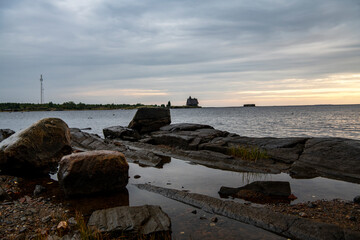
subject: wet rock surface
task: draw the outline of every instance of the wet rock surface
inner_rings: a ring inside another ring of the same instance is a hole
[[[82,131],[76,128],[71,128],[71,143],[73,148],[79,151],[105,150],[119,151],[125,155],[126,159],[130,162],[138,163],[144,166],[155,167],[161,168],[166,163],[170,162],[170,157],[165,156],[162,154],[157,154],[151,151],[136,147],[130,148],[127,143],[126,145],[122,142],[107,140],[105,140],[94,134],[90,134]]]
[[[290,238],[299,239],[360,239],[360,233],[347,228],[343,228],[337,225],[306,219],[298,216],[294,216],[275,212],[268,208],[248,206],[243,204],[230,201],[225,201],[204,195],[193,193],[189,193],[173,189],[158,187],[147,184],[138,184],[136,186],[142,189],[160,194],[175,200],[180,201],[199,208],[209,212],[221,215],[268,230]]]
[[[82,195],[95,194],[93,193],[116,191],[124,188],[128,182],[128,171],[129,167],[124,155],[120,152],[105,150],[99,150],[95,151],[91,151],[79,153],[75,153],[70,155],[64,156],[60,162],[58,176],[59,182],[64,191],[67,196]]]
[[[171,231],[171,223],[170,219],[166,213],[162,211],[159,206],[147,205],[142,206],[130,207],[126,206],[94,211],[90,217],[88,224],[89,227],[94,227],[101,232],[110,234],[113,236],[123,233],[131,233],[133,232],[143,234],[147,234],[166,231]]]
[[[171,123],[170,110],[169,108],[141,108],[139,109],[138,109],[134,117],[131,122],[130,122],[128,127],[137,131],[141,134],[158,130],[162,127]]]
[[[313,178],[319,176],[360,183],[360,141],[356,140],[336,138],[255,138],[245,137],[212,128],[211,126],[198,124],[183,123],[181,124],[172,124],[162,127],[158,131],[154,131],[141,135],[141,139],[135,143],[128,143],[123,140],[123,145],[142,147],[142,149],[150,150],[154,152],[158,151],[160,147],[164,146],[168,147],[167,154],[177,154],[190,160],[198,163],[227,170],[261,172],[283,172],[290,173],[293,178]],[[240,155],[234,155],[230,152],[232,148],[241,148],[244,154],[250,155],[249,152],[256,151],[262,154],[252,160]]]
[[[65,122],[57,118],[47,118],[39,121],[27,128],[12,135],[4,140],[0,144],[0,169],[5,172],[22,175],[23,174],[28,174],[47,173],[55,168],[62,156],[71,153],[70,136],[69,128]]]

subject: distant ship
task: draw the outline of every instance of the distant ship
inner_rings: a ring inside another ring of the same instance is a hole
[[[257,105],[253,104],[244,104],[243,107],[255,107]]]

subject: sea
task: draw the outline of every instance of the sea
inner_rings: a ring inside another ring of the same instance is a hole
[[[119,195],[113,206],[126,205],[134,206],[148,204],[160,205],[165,212],[170,216],[172,223],[172,239],[281,239],[285,238],[250,225],[241,223],[222,216],[218,216],[170,199],[157,194],[138,189],[134,184],[141,183],[149,183],[153,185],[208,195],[217,198],[221,198],[218,193],[221,186],[234,187],[239,187],[254,181],[286,181],[290,182],[292,193],[298,198],[290,204],[294,204],[323,199],[330,200],[338,198],[350,202],[356,195],[360,195],[360,184],[319,177],[311,179],[293,179],[287,173],[275,174],[264,174],[226,171],[195,164],[181,159],[171,158],[171,161],[160,168],[146,167],[133,163],[129,163],[129,182],[126,192]],[[251,137],[336,137],[360,140],[360,105],[322,105],[320,106],[287,106],[265,107],[230,107],[182,109],[171,109],[171,115],[172,123],[196,123],[210,125],[218,129]],[[0,129],[8,128],[17,131],[25,128],[38,120],[48,117],[55,117],[63,119],[71,128],[87,129],[83,131],[97,134],[103,138],[102,128],[119,125],[127,126],[137,110],[95,110],[93,111],[55,111],[33,112],[0,112]],[[95,205],[108,200],[104,199],[98,200],[94,199]],[[218,222],[214,223],[209,220],[214,217],[218,217]],[[232,201],[246,202],[240,199],[231,199]],[[79,210],[84,202],[79,200]],[[140,175],[140,179],[135,179],[134,175]],[[87,197],[86,202],[93,201]],[[195,209],[198,214],[192,214]],[[56,174],[51,178],[56,179]]]
[[[236,133],[242,136],[257,137],[340,137],[360,140],[360,105],[320,105],[318,106],[285,106],[263,107],[232,107],[177,109],[171,109],[171,115],[172,123],[192,123],[207,124],[221,130]],[[38,120],[47,117],[57,117],[63,119],[70,127],[79,128],[92,128],[88,132],[94,133],[103,136],[102,129],[107,127],[119,125],[123,126],[127,126],[135,114],[136,110],[93,110],[91,111],[55,111],[33,112],[0,112],[0,128],[9,128],[15,131],[25,128]]]

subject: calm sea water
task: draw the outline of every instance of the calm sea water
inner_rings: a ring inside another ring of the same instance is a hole
[[[128,193],[116,202],[115,206],[122,202],[126,202],[131,206],[150,204],[160,205],[171,218],[173,235],[174,239],[276,239],[284,239],[272,233],[218,215],[219,221],[215,224],[210,225],[210,220],[214,215],[198,210],[198,214],[191,214],[194,208],[154,193],[150,193],[135,187],[133,183],[150,183],[154,185],[204,194],[219,198],[218,192],[221,186],[234,187],[239,187],[254,181],[287,181],[291,184],[292,193],[299,198],[292,203],[304,202],[321,199],[332,199],[336,198],[351,200],[355,196],[360,194],[360,185],[341,181],[323,178],[305,179],[293,179],[287,174],[265,174],[230,172],[198,165],[179,159],[172,158],[170,163],[165,164],[161,169],[156,168],[144,167],[131,163],[129,171],[130,181],[127,187]],[[279,107],[231,108],[171,109],[172,123],[185,123],[183,122],[206,124],[222,130],[237,133],[243,136],[260,137],[337,137],[350,138],[360,140],[360,105],[345,106],[313,106]],[[92,128],[88,131],[102,136],[102,128],[118,125],[127,126],[137,110],[110,110],[108,111],[74,111],[52,112],[0,112],[0,128],[8,128],[18,131],[45,117],[57,117],[63,119],[70,127],[85,128]],[[134,175],[141,175],[140,179],[134,179]],[[201,221],[200,217],[206,217]]]
[[[195,123],[208,124],[218,129],[227,131],[237,133],[243,136],[258,137],[340,137],[356,139],[360,140],[360,105],[338,105],[334,106],[291,106],[285,107],[225,108],[178,109],[171,109],[172,123]],[[70,127],[85,128],[89,127],[93,129],[88,132],[96,133],[102,136],[102,129],[106,127],[117,125],[127,126],[134,115],[136,110],[107,110],[105,111],[72,111],[50,112],[0,112],[0,128],[9,128],[17,131],[28,126],[38,120],[47,117],[57,117],[63,119]]]

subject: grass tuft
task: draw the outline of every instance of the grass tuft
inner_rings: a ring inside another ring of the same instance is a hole
[[[256,161],[260,159],[267,159],[270,157],[269,156],[266,151],[267,150],[263,150],[258,147],[254,146],[246,146],[240,145],[238,146],[234,146],[230,147],[228,151],[229,155],[231,155],[235,157],[238,157],[244,160],[252,161]]]

